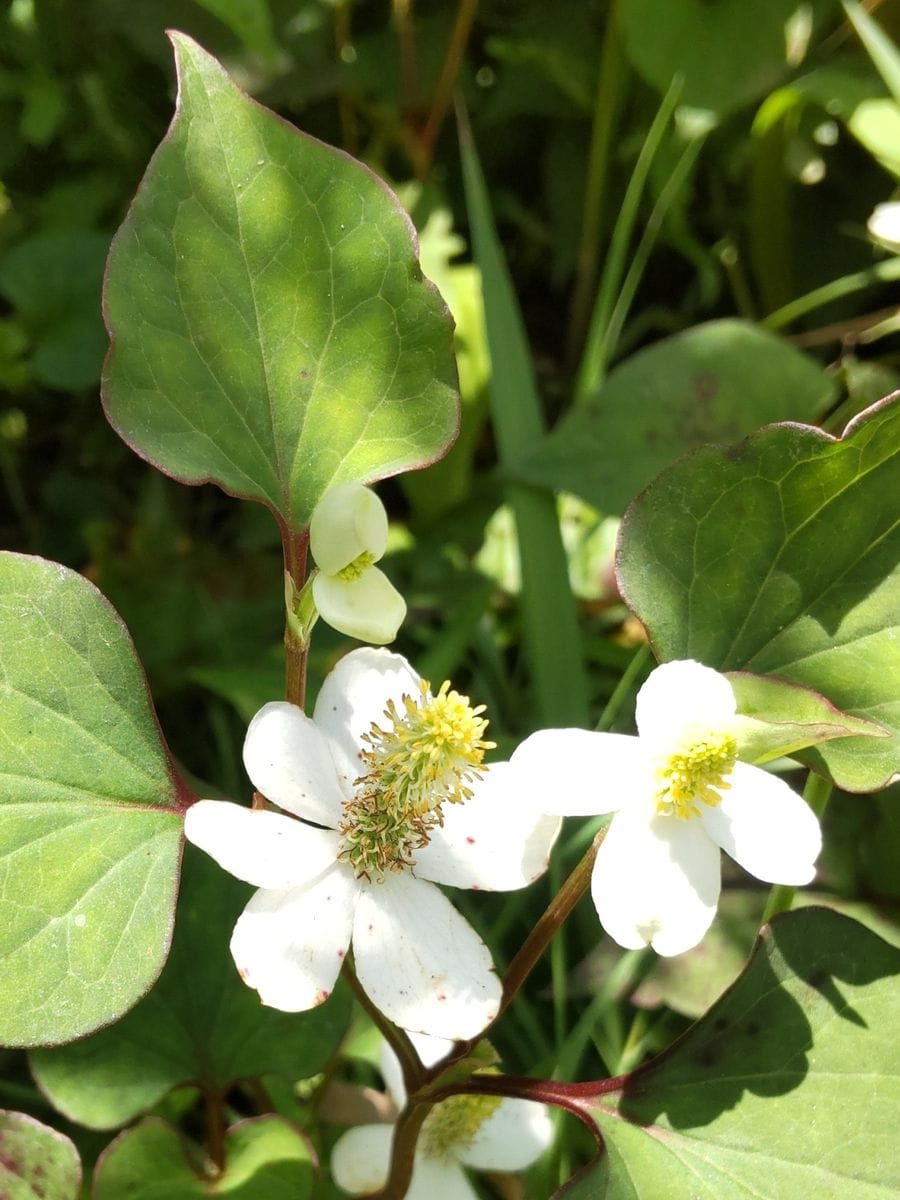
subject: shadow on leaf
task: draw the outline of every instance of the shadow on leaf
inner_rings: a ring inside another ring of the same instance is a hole
[[[785,1095],[801,1085],[814,1061],[821,1027],[835,1016],[856,1028],[843,1034],[845,1039],[869,1037],[868,1024],[844,993],[900,972],[900,952],[857,923],[828,909],[811,908],[781,916],[762,932],[745,971],[709,1012],[664,1054],[626,1079],[619,1104],[620,1115],[643,1127],[661,1121],[675,1130],[704,1126],[738,1104],[745,1092],[767,1097]]]

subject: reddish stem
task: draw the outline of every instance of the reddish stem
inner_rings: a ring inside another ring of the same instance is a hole
[[[207,1151],[218,1175],[225,1170],[225,1117],[223,1096],[215,1090],[203,1090],[206,1121],[206,1137]]]

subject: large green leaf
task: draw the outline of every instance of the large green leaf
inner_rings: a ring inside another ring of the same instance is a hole
[[[110,252],[104,304],[112,345],[105,369],[104,402],[112,425],[139,454],[184,482],[216,481],[228,492],[261,500],[295,530],[303,527],[322,492],[336,481],[375,479],[430,463],[447,449],[456,431],[457,413],[450,317],[435,288],[420,277],[411,222],[387,187],[361,164],[301,133],[243,95],[215,60],[183,34],[173,34],[179,81],[177,112],[167,135],[155,155]]]
[[[629,0],[621,6],[621,21],[629,57],[638,71],[661,92],[665,92],[676,75],[684,76],[681,103],[719,116],[768,93],[803,58],[808,40],[837,6],[832,0],[818,0],[802,5],[795,0],[677,0]]]
[[[257,994],[242,984],[227,947],[231,931],[248,895],[248,889],[219,868],[211,859],[187,845],[183,883],[171,953],[159,982],[145,999],[116,1024],[72,1045],[32,1052],[31,1061],[36,1080],[55,1106],[69,1118],[90,1128],[111,1128],[125,1123],[160,1100],[171,1088],[190,1082],[213,1094],[224,1094],[235,1081],[279,1073],[293,1081],[320,1072],[335,1051],[350,1017],[341,992],[324,1006],[305,1014],[290,1014],[261,1006]]]
[[[803,425],[770,425],[733,448],[707,447],[685,457],[661,474],[635,501],[623,520],[618,559],[620,581],[626,600],[647,627],[656,651],[662,659],[694,658],[717,668],[775,675],[817,691],[844,712],[881,724],[892,737],[846,737],[825,743],[802,754],[849,791],[881,788],[898,768],[900,738],[900,638],[897,633],[900,538],[897,504],[898,462],[900,458],[900,403],[896,396],[880,402],[852,421],[840,440]]]
[[[819,364],[781,339],[747,322],[729,319],[706,323],[666,339],[632,356],[615,369],[587,404],[573,409],[533,453],[514,464],[514,474],[537,485],[576,493],[605,512],[620,513],[655,474],[683,452],[704,443],[735,440],[766,423],[784,419],[810,420],[822,411],[834,387]]]
[[[900,970],[900,951],[855,921],[827,910],[812,908],[778,917],[763,932],[745,971],[704,1017],[659,1058],[625,1078],[622,1085],[585,1103],[603,1135],[607,1154],[578,1181],[559,1194],[571,1200],[789,1200],[807,1195],[818,1200],[888,1200],[900,1183],[894,1146],[900,1113],[900,1048],[896,1036],[896,975]]]
[[[229,1200],[307,1200],[312,1191],[313,1171],[307,1147],[299,1132],[279,1117],[263,1117],[234,1125],[225,1135],[226,1168],[220,1173],[201,1174],[192,1164],[200,1158],[195,1152],[190,1162],[187,1148],[174,1128],[153,1117],[120,1135],[100,1158],[95,1175],[93,1200],[202,1200],[207,1197],[227,1196]]]
[[[76,1200],[80,1193],[81,1165],[75,1147],[68,1138],[25,1114],[0,1110],[0,1197],[4,1200]]]
[[[21,1046],[68,1041],[112,1020],[134,1004],[158,975],[168,950],[178,876],[183,788],[172,772],[132,643],[119,618],[96,589],[77,573],[40,559],[0,553],[0,703],[3,715],[0,737],[0,1042]]]

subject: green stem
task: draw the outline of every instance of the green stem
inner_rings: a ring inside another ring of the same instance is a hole
[[[353,99],[345,87],[338,90],[337,101],[341,130],[343,148],[353,155],[357,152],[358,130]],[[351,7],[350,0],[340,0],[334,7],[334,41],[338,60],[342,62],[345,49],[350,46],[352,38],[351,31]]]
[[[713,249],[725,272],[738,315],[748,320],[754,321],[758,319],[756,307],[738,249],[733,240],[727,238]]]
[[[559,936],[553,936],[549,944],[555,1056],[558,1060],[561,1048],[565,1041],[568,1022],[568,966],[566,938],[560,927],[556,929]],[[558,858],[554,857],[548,875],[552,895],[557,898],[561,890],[562,877],[561,864]]]
[[[607,731],[615,720],[625,699],[629,693],[637,676],[642,672],[646,664],[651,659],[651,653],[649,644],[645,642],[636,651],[627,666],[602,712],[596,726],[597,731]]]
[[[598,351],[598,364],[602,378],[617,348],[624,324],[647,263],[670,207],[674,202],[691,171],[705,139],[701,134],[686,144],[670,174],[648,218],[602,335]]]
[[[498,1016],[506,1009],[525,982],[560,928],[589,887],[595,857],[604,834],[597,835],[588,849],[542,915],[511,962],[505,978],[500,1008]]]
[[[225,1118],[223,1097],[217,1090],[203,1090],[206,1121],[206,1141],[208,1153],[218,1175],[225,1170]]]
[[[833,301],[875,284],[894,282],[900,279],[900,255],[876,264],[870,268],[841,277],[806,294],[777,309],[763,319],[762,324],[768,329],[777,330],[789,325],[801,317]]]
[[[419,1103],[410,1103],[401,1115],[395,1127],[391,1160],[390,1175],[383,1189],[364,1198],[364,1200],[403,1200],[407,1193],[412,1177],[416,1145],[424,1122],[435,1103],[430,1100]]]
[[[286,657],[285,666],[285,699],[303,709],[305,704],[306,678],[309,643],[299,638],[292,622],[286,619],[284,639]],[[285,574],[289,577],[294,593],[300,593],[305,580],[308,545],[308,530],[296,536],[283,526],[282,535]]]
[[[804,798],[818,819],[821,820],[832,791],[832,785],[830,781],[810,771],[804,790]],[[762,924],[768,923],[776,914],[790,910],[796,891],[795,887],[787,885],[775,885],[770,892],[762,920]]]
[[[478,6],[478,0],[460,0],[455,22],[445,56],[440,76],[436,86],[429,114],[419,142],[417,169],[421,177],[425,176],[430,168],[437,139],[448,111]]]
[[[583,342],[596,280],[600,235],[607,199],[610,154],[622,105],[626,61],[618,18],[619,0],[612,0],[608,15],[600,61],[588,163],[580,243],[576,266],[576,277],[569,322],[567,356],[573,361]]]
[[[417,1054],[407,1033],[390,1022],[373,1003],[361,985],[351,961],[347,959],[344,964],[343,975],[360,1005],[365,1011],[399,1060],[403,1074],[407,1095],[413,1095],[421,1085],[426,1075]]]
[[[680,77],[676,77],[665,96],[648,131],[629,181],[613,231],[592,314],[586,343],[576,382],[575,404],[584,404],[602,380],[606,370],[607,328],[624,273],[630,239],[636,222],[641,199],[653,161],[662,142],[677,104],[683,81]]]

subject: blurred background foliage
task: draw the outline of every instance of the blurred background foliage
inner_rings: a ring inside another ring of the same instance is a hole
[[[397,188],[420,230],[423,266],[455,314],[463,413],[461,440],[443,463],[380,488],[394,520],[388,570],[411,606],[398,646],[433,681],[449,675],[487,707],[502,752],[537,724],[520,647],[518,548],[503,489],[511,479],[563,493],[557,505],[585,644],[591,720],[628,730],[634,692],[650,665],[641,630],[618,600],[612,559],[617,523],[628,501],[658,470],[698,441],[732,441],[768,420],[820,422],[831,431],[900,382],[896,259],[866,231],[874,205],[892,199],[900,172],[900,108],[836,0],[355,0],[5,0],[0,9],[0,463],[5,501],[0,513],[0,544],[71,564],[99,585],[132,630],[173,751],[207,792],[247,795],[239,749],[249,715],[282,690],[281,541],[269,512],[206,487],[183,488],[137,459],[104,422],[98,395],[106,339],[101,314],[101,277],[108,244],[171,117],[175,84],[166,27],[191,33],[256,98],[308,132],[363,159]],[[653,972],[646,956],[602,950],[591,905],[580,908],[531,995],[515,1005],[502,1048],[511,1070],[560,1071],[563,1077],[621,1071],[683,1027],[723,985],[703,972],[718,953],[684,956],[684,968]],[[530,343],[548,435],[534,454],[499,468],[488,403],[492,377],[452,105],[454,93],[463,99]],[[822,882],[847,904],[877,903],[884,915],[900,899],[897,808],[885,797],[834,799]],[[480,895],[476,924],[510,955],[546,899],[537,888],[527,903]],[[733,948],[731,974],[744,959],[763,895],[737,887],[716,934]],[[575,1129],[533,1194],[545,1196],[584,1150]],[[320,625],[312,657],[313,688],[346,642]],[[865,4],[887,34],[900,35],[900,3]],[[587,845],[583,828],[563,842],[558,873]]]

